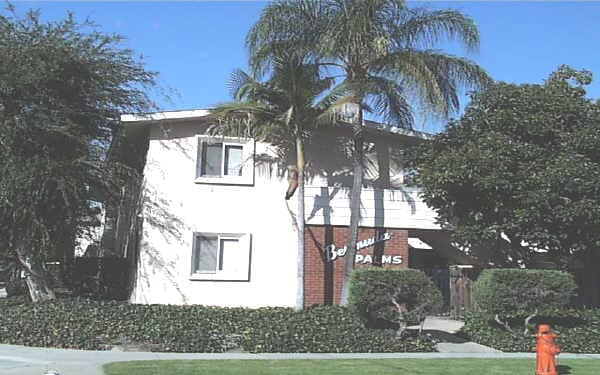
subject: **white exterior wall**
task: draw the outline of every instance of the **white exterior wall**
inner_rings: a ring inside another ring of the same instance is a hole
[[[197,304],[227,306],[294,306],[296,290],[296,231],[292,217],[284,199],[287,183],[285,179],[276,177],[276,165],[256,165],[254,187],[195,183],[197,146],[196,132],[198,127],[182,125],[167,128],[168,138],[164,131],[155,126],[150,130],[150,141],[146,166],[144,171],[147,199],[144,205],[144,220],[136,287],[131,300],[136,303]],[[200,281],[191,279],[191,264],[194,232],[213,232],[248,233],[252,235],[251,247],[250,282]],[[266,144],[257,143],[256,154],[273,154]],[[293,198],[289,203],[295,212],[296,202]]]
[[[136,287],[132,295],[132,303],[191,304],[256,307],[265,306],[295,306],[297,285],[296,280],[297,234],[295,224],[297,195],[286,202],[284,198],[288,180],[279,173],[288,162],[276,162],[276,151],[266,143],[256,143],[254,185],[207,184],[196,181],[198,135],[205,130],[202,120],[177,119],[169,124],[150,125],[150,138],[146,165],[144,171],[145,187],[144,218]],[[348,184],[351,180],[351,159],[345,147],[346,142],[334,133],[319,135],[318,141],[307,147],[307,180],[305,210],[308,224],[349,225],[349,191]],[[401,163],[390,161],[388,167],[393,190],[364,188],[362,193],[361,226],[412,229],[440,229],[435,222],[435,213],[420,200],[416,189],[402,186]],[[194,280],[191,273],[194,232],[215,233],[251,233],[250,281],[206,281]],[[371,152],[365,175],[365,181],[376,181],[378,177],[377,157],[395,158],[399,141],[384,140],[386,151]]]

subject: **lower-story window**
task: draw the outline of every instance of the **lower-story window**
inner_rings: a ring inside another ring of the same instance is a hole
[[[229,233],[195,233],[193,246],[191,278],[197,280],[249,281],[250,275],[250,248],[251,246],[249,234]]]

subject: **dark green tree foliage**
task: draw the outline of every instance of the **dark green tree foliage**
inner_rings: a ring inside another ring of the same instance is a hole
[[[392,326],[398,329],[400,336],[408,324],[416,324],[422,322],[427,314],[437,311],[443,303],[441,293],[431,279],[421,271],[413,269],[388,269],[376,267],[354,271],[351,277],[349,307],[365,320],[369,326]]]
[[[144,90],[154,84],[154,73],[146,71],[130,50],[120,48],[121,37],[98,32],[96,26],[88,23],[80,24],[69,14],[64,21],[42,23],[38,12],[30,12],[21,19],[9,10],[0,15],[0,251],[6,256],[13,259],[27,272],[30,295],[34,301],[53,298],[53,294],[47,285],[43,263],[49,254],[72,250],[74,236],[93,224],[89,219],[90,204],[92,200],[115,191],[121,178],[130,172],[127,168],[115,164],[108,168],[105,155],[118,130],[121,113],[146,111],[152,106]]]
[[[423,188],[423,197],[427,204],[436,209],[443,225],[453,230],[458,243],[467,247],[485,263],[530,265],[534,252],[544,248],[553,259],[565,260],[571,255],[598,248],[600,242],[600,106],[585,97],[585,86],[591,82],[591,73],[562,66],[543,84],[518,84],[496,83],[483,92],[474,95],[462,118],[449,124],[445,131],[416,153],[417,181]]]

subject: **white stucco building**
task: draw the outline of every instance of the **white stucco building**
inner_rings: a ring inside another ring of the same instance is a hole
[[[117,219],[107,225],[102,244],[134,258],[135,272],[131,301],[137,303],[195,304],[227,306],[296,306],[297,260],[296,194],[288,202],[283,198],[288,185],[286,170],[293,161],[271,144],[248,139],[207,136],[209,123],[205,109],[156,113],[143,117],[123,116],[125,135],[116,153],[143,172],[141,191],[141,211],[129,215],[129,220],[123,219],[127,204],[119,203]],[[420,200],[417,189],[405,186],[402,163],[405,146],[428,139],[427,134],[367,123],[369,151],[361,203],[360,240],[364,241],[359,260],[361,266],[380,262],[389,267],[445,267],[460,260],[435,221],[435,213]],[[321,128],[306,147],[307,177],[305,197],[306,225],[304,268],[304,305],[336,302],[338,298],[343,260],[327,261],[327,249],[344,247],[349,219],[349,189],[352,179],[352,166],[347,128]]]

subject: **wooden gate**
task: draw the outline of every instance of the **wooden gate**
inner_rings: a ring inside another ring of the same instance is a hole
[[[449,280],[450,288],[450,314],[452,318],[459,318],[463,316],[465,312],[469,311],[472,306],[472,286],[473,282],[469,274],[470,272],[465,268],[458,266],[450,266],[449,271],[450,275]]]

